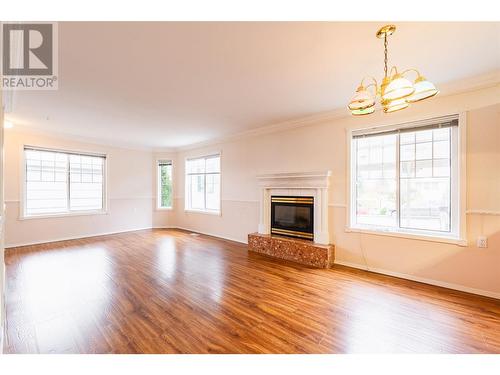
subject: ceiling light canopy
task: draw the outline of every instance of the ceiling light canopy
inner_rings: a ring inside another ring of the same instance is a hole
[[[394,65],[389,72],[387,64],[388,60],[387,37],[393,34],[396,29],[396,25],[387,25],[378,30],[376,36],[384,40],[384,77],[380,86],[378,84],[376,79],[372,77],[365,77],[362,81],[348,105],[352,115],[362,115],[374,113],[375,109],[376,98],[379,97],[382,107],[384,113],[391,113],[408,107],[410,103],[417,102],[436,95],[439,92],[434,85],[424,77],[415,69],[409,69],[399,73]],[[417,76],[413,84],[406,76],[409,72],[414,72]],[[371,78],[372,83],[364,87],[364,81]],[[371,87],[373,91],[372,93],[367,89]]]

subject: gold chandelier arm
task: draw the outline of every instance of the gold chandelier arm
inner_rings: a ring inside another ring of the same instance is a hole
[[[411,72],[415,72],[417,74],[417,78],[422,76],[421,75],[420,73],[417,69],[413,68],[408,69],[404,70],[401,74],[403,77],[406,73]]]
[[[389,77],[392,77],[393,75],[392,73],[394,69],[395,72],[395,75],[399,74],[398,73],[397,68],[396,66],[392,66],[390,70]]]
[[[376,86],[374,87],[378,87],[378,84],[376,79],[372,76],[365,76],[362,80],[360,84],[360,86],[364,86],[364,83],[365,79],[371,79],[372,81],[366,88],[371,86],[374,85]]]

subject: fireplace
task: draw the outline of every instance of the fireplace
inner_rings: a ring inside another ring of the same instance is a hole
[[[314,240],[314,225],[313,221],[314,215],[314,197],[302,196],[271,196],[271,234],[275,234],[285,236],[310,240]]]

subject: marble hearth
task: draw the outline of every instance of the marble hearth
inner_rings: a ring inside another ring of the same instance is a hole
[[[318,268],[330,268],[334,260],[334,246],[317,244],[307,240],[284,237],[266,234],[253,233],[248,235],[249,250],[255,252],[269,256],[286,260]]]

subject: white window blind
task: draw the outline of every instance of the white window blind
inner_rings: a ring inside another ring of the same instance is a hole
[[[187,210],[195,210],[211,212],[220,212],[220,155],[211,155],[209,156],[186,160],[186,183],[185,206]]]
[[[24,216],[35,216],[76,212],[83,211],[98,211],[104,209],[104,178],[105,156],[68,152],[30,147],[24,147],[25,163],[25,183]]]
[[[373,130],[353,133],[351,148],[351,227],[431,234],[458,237],[459,228],[458,191],[458,120],[455,116],[442,119],[434,119],[425,123],[382,131]]]

